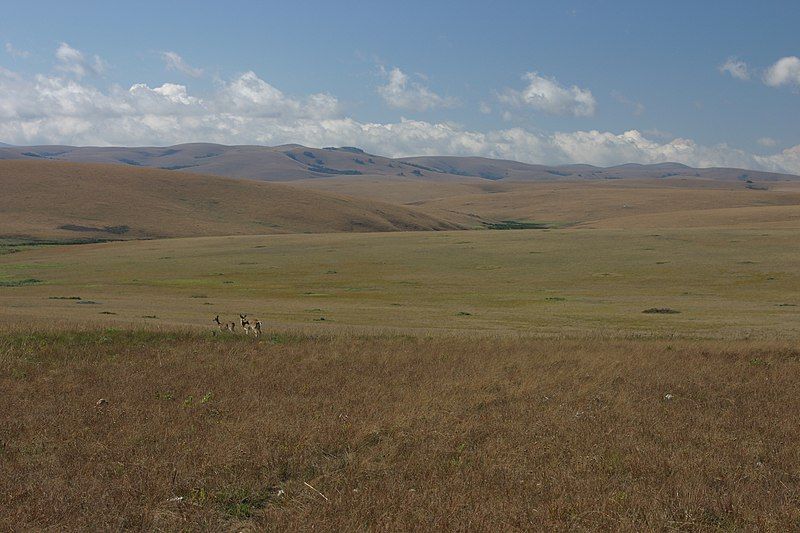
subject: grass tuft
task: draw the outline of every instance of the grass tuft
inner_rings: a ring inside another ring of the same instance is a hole
[[[679,314],[680,311],[667,307],[662,307],[658,308],[650,308],[646,309],[641,313],[650,314]]]

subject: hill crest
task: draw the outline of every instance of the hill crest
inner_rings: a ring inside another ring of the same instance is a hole
[[[496,181],[528,181],[630,179],[685,177],[732,181],[756,180],[761,181],[799,180],[798,176],[770,172],[732,168],[694,168],[678,163],[637,164],[630,163],[608,167],[600,167],[583,164],[559,165],[543,165],[480,157],[444,156],[427,156],[391,158],[368,153],[357,147],[337,147],[311,148],[295,144],[289,144],[272,147],[253,145],[230,146],[207,143],[190,143],[164,147],[138,147],[0,146],[0,159],[52,160],[91,163],[108,163],[207,174],[272,181],[285,181],[342,176],[381,176],[444,181],[472,178]]]
[[[313,232],[382,231],[458,229],[458,225],[409,208],[381,202],[301,189],[280,184],[119,165],[41,161],[0,161],[0,219],[1,237],[71,240],[87,240]]]

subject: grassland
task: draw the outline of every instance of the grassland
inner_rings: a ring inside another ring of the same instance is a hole
[[[190,236],[351,231],[383,231],[453,229],[459,226],[406,207],[381,202],[306,191],[278,184],[118,165],[83,164],[49,161],[13,161],[0,161],[0,238],[59,241],[136,239]]]
[[[0,530],[219,530],[668,530],[715,531],[800,529],[800,399],[800,303],[799,192],[793,183],[771,183],[768,191],[743,189],[743,184],[672,180],[602,183],[479,183],[473,178],[446,180],[423,189],[412,179],[385,181],[383,193],[399,206],[385,206],[371,197],[382,184],[369,176],[337,178],[335,188],[318,194],[280,185],[230,181],[220,193],[221,179],[134,168],[124,191],[115,195],[110,168],[93,166],[85,187],[103,187],[83,206],[77,192],[53,214],[45,208],[57,192],[40,193],[45,182],[18,185],[13,199],[0,200],[3,235],[38,235],[0,241]],[[234,321],[240,312],[263,320],[265,333],[260,339],[212,333],[212,316]],[[361,228],[361,220],[372,230],[425,229],[487,225],[498,230],[370,233],[262,234],[289,231],[346,231]],[[195,235],[206,236],[73,244],[105,237],[118,238]],[[59,162],[48,179],[65,183],[89,170],[66,177]],[[154,201],[146,208],[127,199],[139,194]],[[324,189],[335,182],[323,180],[312,185]],[[83,227],[51,231],[55,224]]]
[[[796,338],[800,336],[800,274],[795,267],[800,261],[794,229],[750,230],[705,228],[655,231],[587,230],[532,230],[249,236],[106,243],[64,247],[45,246],[0,256],[0,280],[9,284],[34,279],[40,282],[0,288],[0,323],[62,321],[121,327],[208,327],[215,314],[232,319],[242,312],[260,318],[270,330],[300,329],[311,332],[358,331],[508,333],[544,336],[607,335],[646,335],[719,338]],[[673,314],[645,314],[644,309],[667,307],[680,312]],[[82,300],[53,299],[73,296]]]
[[[387,183],[385,179],[366,177],[338,177],[292,182],[296,186],[312,190],[372,199],[382,199],[414,208],[467,226],[508,220],[539,221],[582,227],[631,230],[699,227],[726,228],[784,227],[800,228],[800,184],[796,181],[769,182],[767,190],[749,190],[746,182],[691,178],[634,179],[580,181],[493,181],[471,178],[439,183],[430,183],[417,179],[394,179]]]
[[[0,501],[2,530],[399,530],[761,530],[786,531],[800,528],[800,418],[800,353],[795,345],[780,342],[490,338],[337,335],[331,336],[275,335],[260,340],[181,333],[99,331],[35,332],[16,330],[0,335]]]

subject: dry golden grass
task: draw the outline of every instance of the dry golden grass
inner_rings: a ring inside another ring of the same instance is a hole
[[[786,183],[764,192],[708,181],[519,184],[452,180],[421,190],[418,182],[393,180],[383,191],[392,201],[417,203],[435,217],[369,200],[354,200],[274,185],[157,171],[46,163],[0,163],[13,195],[0,197],[2,231],[52,238],[83,236],[51,228],[64,223],[97,227],[131,225],[130,236],[232,233],[443,227],[450,221],[521,219],[629,229],[592,229],[206,237],[72,246],[0,248],[0,378],[0,531],[161,530],[535,530],[708,531],[800,529],[800,374],[797,225],[800,190]],[[230,321],[241,311],[262,319],[268,332],[260,339],[210,334],[214,313]],[[322,182],[369,196],[381,184],[368,177]],[[680,313],[642,313],[650,309],[676,308]]]
[[[430,214],[469,225],[486,221],[513,220],[534,221],[595,227],[629,229],[703,227],[755,227],[763,225],[800,228],[800,189],[795,182],[768,183],[769,190],[748,190],[743,182],[729,182],[695,178],[634,179],[582,181],[492,181],[468,178],[457,181],[422,184],[418,181],[394,178],[387,184],[385,178],[355,177],[337,177],[325,179],[296,181],[292,185],[322,192],[331,192],[376,200],[383,199],[417,208]]]
[[[380,202],[312,192],[278,184],[120,165],[83,164],[48,161],[0,161],[0,237],[20,237],[53,239],[101,238],[105,239],[279,233],[453,229],[458,226],[408,208]],[[107,227],[118,228],[123,226],[129,228],[123,233],[101,231]],[[74,226],[72,230],[60,228],[66,225]]]
[[[0,334],[0,530],[40,530],[412,530],[795,530],[800,527],[800,350],[784,343],[478,338],[442,338],[274,335],[261,340],[182,333],[87,331],[29,333],[17,330]]]

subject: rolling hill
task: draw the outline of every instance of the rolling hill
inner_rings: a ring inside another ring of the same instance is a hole
[[[37,160],[33,161],[0,161],[0,238],[88,240],[279,233],[458,229],[458,225],[409,208],[365,199],[357,199],[295,188],[279,184],[119,165],[87,164]]]
[[[354,176],[293,181],[291,185],[318,191],[382,200],[413,207],[425,212],[469,225],[491,224],[503,221],[523,221],[543,223],[552,226],[572,226],[634,229],[638,227],[732,227],[741,226],[754,227],[766,224],[773,226],[800,227],[800,181],[776,182],[759,189],[748,188],[746,183],[705,178],[680,178],[603,180],[523,181],[489,180],[433,183],[399,178],[388,180],[381,177]]]
[[[164,147],[81,147],[59,146],[0,147],[0,159],[52,160],[91,163],[105,163],[122,164],[138,167],[147,167],[270,181],[287,181],[320,177],[370,175],[395,176],[421,176],[424,172],[412,163],[367,154],[359,149],[351,147],[314,149],[296,145],[285,145],[273,147],[255,146],[229,146],[201,143]],[[425,171],[428,178],[441,180],[450,177],[446,173],[435,171]]]
[[[605,180],[638,179],[693,178],[712,179],[726,181],[739,181],[752,184],[758,181],[777,181],[796,180],[800,178],[792,175],[734,168],[696,168],[672,162],[645,165],[632,163],[608,167],[598,167],[590,165],[569,165],[553,166],[529,164],[512,161],[473,157],[430,156],[405,158],[399,160],[437,172],[467,176],[477,176],[485,179],[510,181],[527,180],[549,181],[558,180]]]
[[[699,178],[738,182],[757,187],[762,183],[800,179],[792,175],[732,168],[694,168],[676,163],[663,163],[647,165],[627,164],[604,168],[587,165],[548,166],[479,157],[431,156],[400,158],[395,159],[374,155],[352,147],[310,148],[298,145],[267,146],[228,146],[204,143],[195,143],[164,147],[84,147],[56,146],[0,147],[0,159],[56,160],[77,162],[112,163],[271,181],[287,181],[325,177],[356,176],[386,176],[434,181],[462,181],[466,178],[487,181],[514,181],[595,180],[687,178]]]
[[[141,237],[280,232],[363,231],[410,229],[476,228],[511,221],[543,223],[550,226],[581,226],[614,228],[655,227],[663,223],[670,227],[735,225],[740,221],[754,227],[763,224],[796,227],[800,224],[796,211],[800,205],[800,176],[730,168],[693,168],[675,163],[646,165],[628,164],[605,168],[583,165],[550,166],[475,157],[427,156],[395,159],[373,155],[352,147],[310,148],[298,145],[264,146],[231,146],[199,143],[162,147],[77,147],[64,146],[0,147],[0,165],[29,164],[31,184],[40,183],[45,176],[36,177],[33,169],[47,169],[50,178],[80,162],[106,165],[104,187],[111,183],[127,195],[127,205],[161,205],[167,201],[173,220],[167,225],[160,210],[157,224],[145,224],[131,212],[130,223],[112,220],[124,211],[98,206],[84,206],[80,214],[64,208],[54,220],[46,211],[27,210],[12,200],[2,217],[15,210],[19,216],[5,224],[19,234],[89,238],[109,233],[104,227],[129,226],[125,235]],[[206,173],[202,179],[190,178],[193,200],[176,200],[182,195],[175,188],[189,173]],[[147,174],[147,167],[157,167],[159,186],[151,190],[141,181]],[[81,195],[101,201],[102,193],[77,179],[83,188]],[[232,181],[210,176],[250,179]],[[75,220],[58,222],[69,213]],[[105,203],[115,207],[116,196]],[[34,216],[43,219],[29,227]],[[133,184],[121,184],[130,176]],[[91,223],[94,217],[104,223]]]

